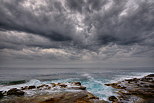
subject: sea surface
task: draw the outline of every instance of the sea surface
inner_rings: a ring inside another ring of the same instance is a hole
[[[113,88],[105,86],[104,84],[106,83],[110,83],[119,81],[127,78],[142,77],[149,74],[154,73],[154,67],[146,67],[126,68],[18,68],[12,68],[0,67],[0,91],[3,90],[8,89],[8,87],[16,87],[24,85],[37,85],[49,83],[56,83],[61,82],[59,83],[76,82],[81,82],[83,86],[86,86],[88,91],[94,94],[100,98],[103,99],[107,100],[107,97],[114,95],[117,95],[114,93],[115,91]]]

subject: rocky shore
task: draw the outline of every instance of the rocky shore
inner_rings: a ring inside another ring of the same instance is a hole
[[[86,90],[86,86],[85,88],[80,82],[60,83],[55,83],[43,84],[35,86],[36,85],[19,86],[16,88],[8,88],[7,90],[1,91],[0,92],[0,103],[111,103],[109,102],[115,103],[154,103],[154,74],[150,74],[141,78],[138,78],[126,79],[122,81],[119,81],[115,83],[105,84],[106,86],[110,86],[114,88],[116,93],[117,93],[117,96],[112,96],[108,97],[108,99],[110,102],[105,101],[100,99],[91,93]]]
[[[154,103],[154,74],[149,74],[151,75],[148,75],[142,78],[124,79],[126,80],[120,81],[115,83],[105,84],[106,86],[110,86],[116,89],[117,91],[115,92],[119,95],[117,97],[113,96],[109,97],[109,100],[113,102],[111,103]]]
[[[82,86],[80,82],[73,82],[71,83],[57,83],[43,84],[38,86],[34,86],[34,85],[15,88],[12,88],[6,91],[1,91],[0,94],[0,103],[109,103],[103,100],[100,100],[99,98],[95,96],[91,93],[86,90],[86,87]],[[62,90],[58,92],[51,92],[55,90],[55,89]],[[28,95],[29,94],[31,95]]]

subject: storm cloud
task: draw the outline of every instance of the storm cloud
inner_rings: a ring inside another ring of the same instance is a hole
[[[108,63],[113,62],[118,62],[125,61],[129,63],[129,61],[133,62],[134,60],[138,60],[138,64],[142,63],[146,61],[148,65],[153,62],[154,46],[154,0],[0,0],[0,40],[1,64],[5,62],[13,60],[17,61],[22,59],[23,60],[36,60],[40,58],[45,61],[45,60],[58,61],[63,61],[67,62],[71,61],[80,62],[84,61],[89,62],[103,62],[108,61]]]

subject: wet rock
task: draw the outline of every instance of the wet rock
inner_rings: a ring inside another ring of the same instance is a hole
[[[142,98],[145,102],[146,101],[150,99],[151,101],[151,98],[154,102],[154,74],[151,74],[142,78],[138,78],[128,79],[122,81],[116,82],[118,83],[105,84],[106,86],[110,86],[114,88],[118,89],[118,92],[117,92],[119,96],[118,95],[119,100],[124,101],[130,102],[134,101],[130,98],[134,98],[135,96],[136,100],[141,100]],[[149,103],[148,101],[147,103]]]
[[[148,75],[144,77],[154,77],[154,74],[150,74]]]
[[[113,102],[118,102],[118,99],[114,96],[110,96],[108,99]]]
[[[113,86],[111,87],[117,86],[118,83],[112,83],[110,84],[104,84],[107,86]]]
[[[43,90],[51,89],[51,86],[44,84],[36,87],[38,88],[36,89]]]
[[[73,82],[74,85],[81,86],[81,83],[79,82]]]
[[[0,98],[2,98],[4,96],[2,91],[0,91]]]
[[[62,88],[66,88],[68,86],[65,84],[59,83],[58,86],[60,86]]]
[[[82,86],[80,86],[79,89],[82,90],[86,90],[86,87]]]
[[[21,87],[21,90],[25,90],[29,87],[27,86],[23,87]]]
[[[37,87],[35,86],[24,86],[26,87],[21,87],[21,90],[33,89]]]
[[[24,86],[26,87],[21,87],[21,91],[22,90],[34,89],[37,87],[35,86]]]
[[[14,95],[19,96],[24,95],[25,91],[24,93],[22,90],[15,88],[11,89],[7,92],[7,95]]]
[[[29,86],[28,89],[32,89],[36,88],[36,86]]]
[[[111,86],[111,84],[103,84],[107,86]]]

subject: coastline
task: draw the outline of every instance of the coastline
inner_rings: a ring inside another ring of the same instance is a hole
[[[86,87],[82,86],[80,82],[72,82],[70,83],[57,83],[43,84],[39,86],[33,86],[35,85],[20,87],[16,88],[12,88],[5,91],[1,91],[0,94],[1,100],[0,98],[0,103],[108,103],[107,101],[99,99],[99,98],[86,90]],[[54,90],[61,90],[58,92],[54,92]]]
[[[148,75],[147,75],[141,78],[124,79],[124,80],[112,83],[106,84],[104,85],[108,86],[112,86],[111,87],[116,89],[117,91],[115,92],[119,95],[117,96],[110,96],[109,99],[113,103],[154,103],[154,74],[150,74]]]
[[[154,90],[154,74],[150,74],[143,77],[138,78],[134,78],[128,79],[128,78],[114,82],[114,83],[105,84],[106,86],[110,86],[116,90],[116,92],[114,92],[118,95],[109,96],[107,101],[104,100],[99,98],[92,93],[88,91],[86,87],[84,86],[79,82],[58,83],[53,83],[37,85],[38,86],[32,85],[18,85],[18,87],[15,85],[9,88],[9,87],[4,90],[0,92],[0,98],[1,96],[0,103],[28,103],[28,101],[32,101],[29,103],[106,103],[110,101],[113,103],[153,103],[154,99],[153,100]],[[41,101],[35,101],[39,99],[37,98],[43,98],[39,100]],[[73,99],[68,99],[67,96],[68,98],[68,96]],[[79,96],[75,97],[77,93]],[[84,97],[80,97],[81,94]],[[64,100],[59,99],[62,98],[64,98],[64,99]],[[48,99],[51,99],[52,96],[52,101]],[[77,98],[75,100],[72,98]],[[65,98],[66,98],[67,98],[66,101]],[[2,88],[1,91],[3,88],[2,86]],[[81,100],[80,102],[78,101]],[[56,89],[56,93],[55,91]]]

